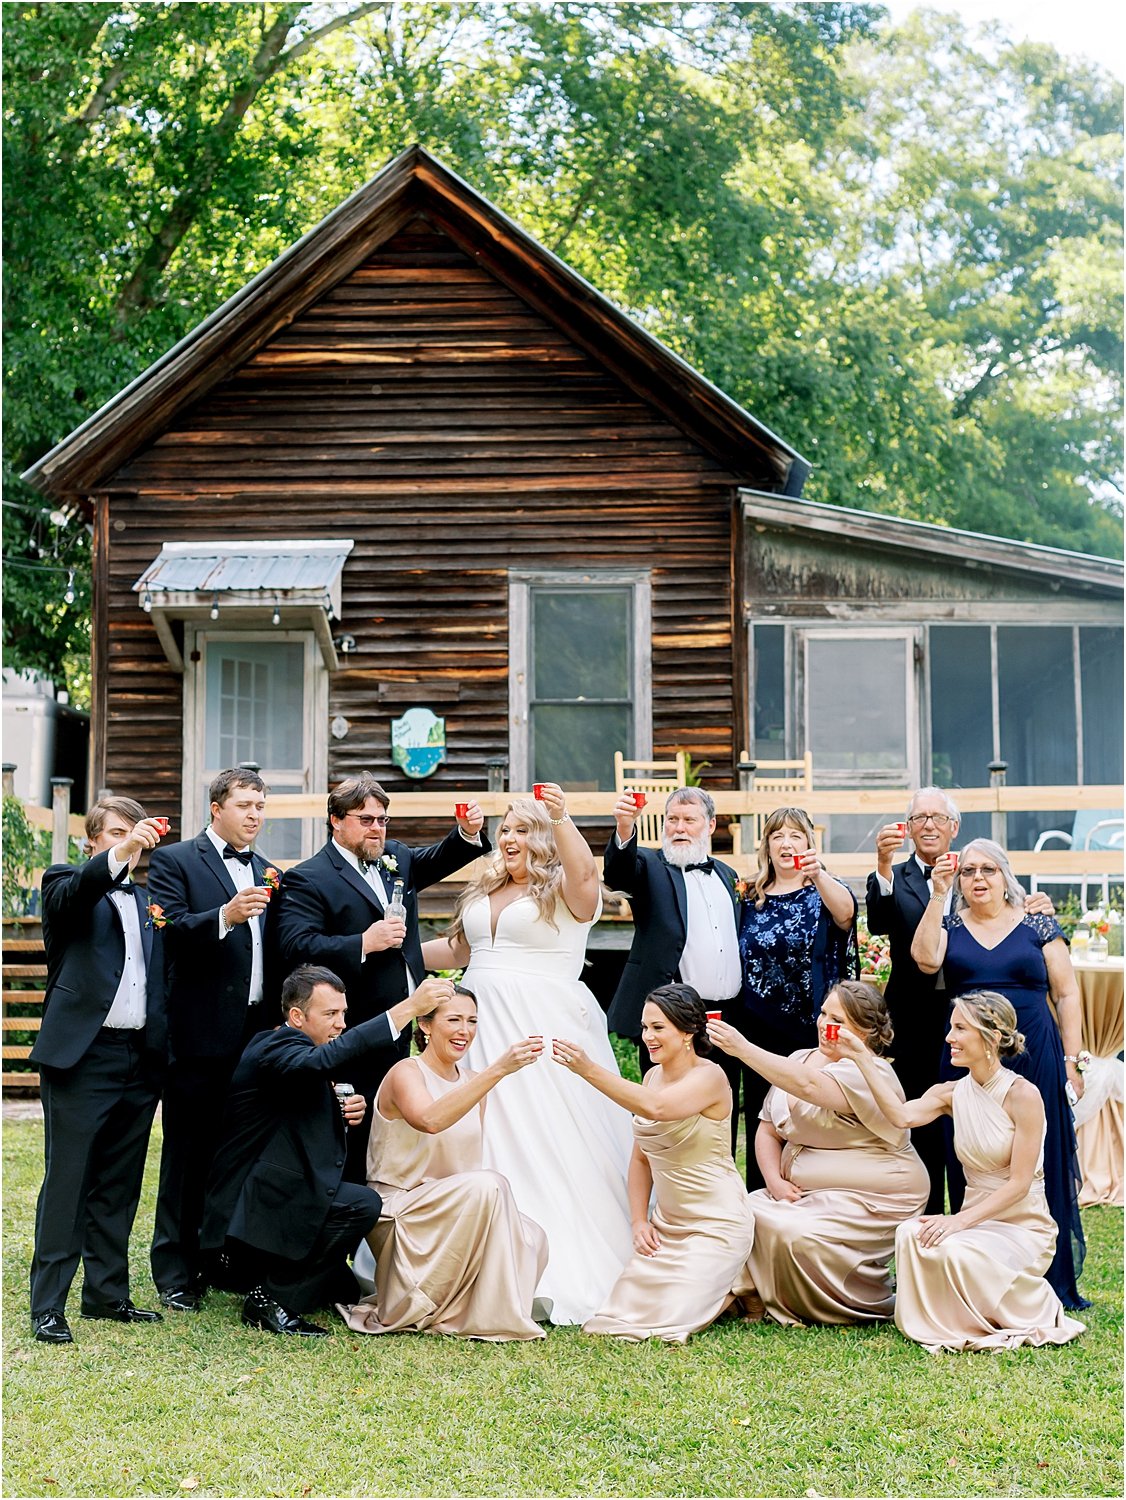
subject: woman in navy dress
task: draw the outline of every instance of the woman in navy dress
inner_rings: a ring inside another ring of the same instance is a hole
[[[825,996],[841,978],[857,978],[858,966],[855,927],[857,903],[849,889],[825,870],[815,846],[814,828],[808,814],[801,808],[783,806],[766,817],[758,851],[758,868],[742,895],[739,943],[744,983],[738,1004],[727,1008],[722,1019],[755,1045],[782,1056],[819,1045],[817,1019]],[[760,1111],[770,1083],[734,1057],[722,1058],[733,1092],[732,1147],[734,1152],[738,1126],[740,1085],[746,1134],[746,1182],[750,1191],[765,1186],[753,1150]]]
[[[943,971],[950,1000],[979,989],[999,992],[1013,1004],[1026,1045],[1024,1053],[1003,1062],[1038,1086],[1044,1102],[1046,1118],[1044,1174],[1047,1203],[1057,1227],[1057,1250],[1045,1276],[1067,1309],[1089,1306],[1076,1287],[1086,1250],[1078,1207],[1079,1174],[1074,1123],[1066,1090],[1069,1082],[1077,1099],[1083,1092],[1083,1079],[1077,1065],[1081,1044],[1081,1012],[1079,991],[1061,927],[1052,917],[1024,912],[1024,894],[1001,847],[990,840],[976,840],[964,849],[956,873],[952,855],[939,860],[932,873],[933,893],[912,945],[912,957],[924,972]],[[960,1165],[950,1148],[947,1167],[952,1211],[959,1212],[965,1185]],[[963,1077],[963,1070],[951,1066],[948,1047],[943,1054],[941,1078]],[[945,897],[954,879],[958,883],[950,917],[942,918]],[[1050,991],[1059,1018],[1058,1025],[1047,1003]]]

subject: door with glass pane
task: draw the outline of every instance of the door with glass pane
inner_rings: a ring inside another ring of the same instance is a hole
[[[192,814],[197,828],[209,822],[207,787],[219,771],[244,762],[256,763],[271,794],[308,792],[313,788],[315,751],[312,728],[317,721],[312,699],[317,659],[311,636],[305,632],[273,632],[269,636],[245,635],[221,637],[209,632],[197,634],[194,715],[196,767],[192,780],[196,801]],[[311,820],[270,819],[267,798],[267,817],[257,842],[266,854],[280,861],[298,860],[312,853]]]
[[[813,753],[814,785],[822,788],[911,787],[918,786],[920,737],[915,630],[820,629],[799,630],[798,669],[801,675],[797,700],[802,704],[806,746]],[[874,841],[876,826],[886,820],[859,815],[834,815],[829,823],[827,847],[838,852],[869,847]]]

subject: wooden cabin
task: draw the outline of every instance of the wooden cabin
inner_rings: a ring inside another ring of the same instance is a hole
[[[987,769],[932,747],[938,621],[995,633],[975,640],[988,659],[1008,599],[1018,619],[1111,631],[1121,660],[1122,571],[1109,562],[950,533],[800,501],[809,464],[423,149],[410,147],[32,468],[26,476],[57,500],[79,500],[93,519],[94,784],[134,795],[190,833],[204,822],[209,777],[234,761],[258,762],[274,792],[317,792],[357,768],[372,768],[392,792],[415,786],[392,760],[392,723],[414,707],[444,719],[446,756],[425,789],[485,788],[490,771],[516,789],[542,778],[589,790],[612,788],[614,751],[637,757],[689,751],[712,786],[732,786],[741,754],[814,754],[817,776],[917,779],[957,772],[983,785]],[[313,818],[265,830],[262,843],[277,860],[310,854],[324,836]],[[1113,725],[1113,682],[1105,703],[1073,699],[1088,744],[1099,716]],[[979,747],[1001,754],[1004,711],[991,704]],[[887,712],[891,680],[860,663],[895,660],[904,699]],[[818,676],[835,687],[831,715],[810,686]],[[842,739],[840,714],[856,718]]]

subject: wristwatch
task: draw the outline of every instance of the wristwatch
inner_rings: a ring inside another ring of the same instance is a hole
[[[1073,1055],[1064,1055],[1065,1064],[1070,1063],[1074,1064],[1077,1072],[1082,1076],[1089,1068],[1093,1060],[1092,1055],[1089,1050],[1084,1049]]]

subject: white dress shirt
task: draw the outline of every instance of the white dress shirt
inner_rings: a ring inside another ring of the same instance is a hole
[[[732,898],[720,875],[714,870],[692,870],[684,872],[687,900],[686,940],[679,964],[680,981],[693,987],[705,1002],[729,1000],[741,992],[742,974]]]
[[[254,916],[248,920],[252,943],[252,965],[248,1004],[252,1005],[261,1002],[263,995],[263,949],[260,917]],[[223,853],[226,843],[215,832],[213,827],[208,827],[205,832],[222,860],[228,874],[239,892],[256,884],[252,865],[233,858],[226,858]],[[219,908],[219,936],[221,940],[226,938],[232,928],[225,918],[225,901]]]
[[[108,1029],[141,1030],[146,1022],[147,981],[139,909],[131,885],[116,886],[108,894],[119,915],[124,933],[125,955],[121,978],[111,1006],[102,1025]],[[110,875],[116,878],[127,863],[117,859],[111,849],[108,855]]]
[[[929,894],[933,894],[933,881],[927,873],[928,865],[915,853],[914,858],[920,871],[925,877]],[[893,879],[883,877],[877,870],[876,875],[881,894],[892,895],[893,885]],[[944,917],[950,914],[953,894],[953,885],[946,895],[943,910]]]

